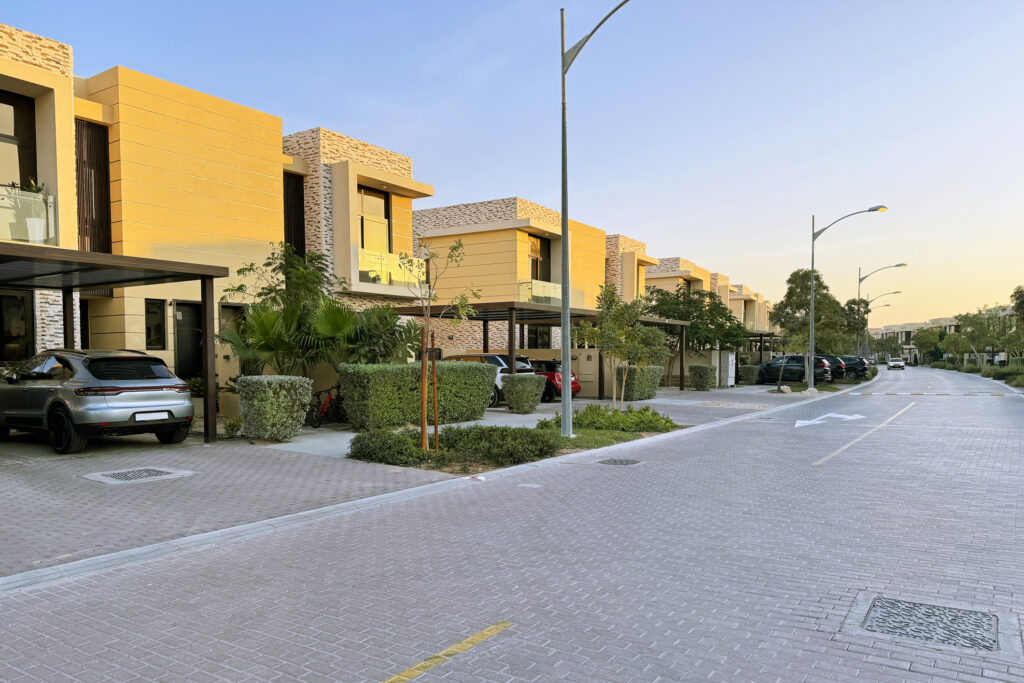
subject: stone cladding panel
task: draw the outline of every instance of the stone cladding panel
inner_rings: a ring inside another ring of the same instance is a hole
[[[0,23],[0,57],[37,67],[68,78],[73,76],[72,46]]]

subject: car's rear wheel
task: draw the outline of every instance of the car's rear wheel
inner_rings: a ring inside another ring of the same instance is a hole
[[[174,444],[183,442],[188,436],[190,432],[190,422],[181,423],[171,430],[165,430],[157,432],[156,435],[160,442],[166,444]]]
[[[73,454],[83,451],[87,444],[87,439],[75,426],[68,410],[61,405],[52,410],[48,421],[49,435],[49,441],[52,449],[58,454]]]
[[[554,385],[549,381],[545,386],[543,394],[542,393],[541,401],[545,403],[549,403],[553,402],[556,396],[556,391]]]
[[[756,384],[764,384],[766,380],[763,371],[759,371],[757,375],[756,382]]]
[[[500,398],[499,393],[496,387],[492,391],[491,398],[488,405],[490,407],[494,407],[498,405]]]

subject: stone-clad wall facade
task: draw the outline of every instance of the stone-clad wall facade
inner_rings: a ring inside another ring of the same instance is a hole
[[[519,217],[517,205],[520,200],[514,197],[494,200],[461,204],[442,207],[414,210],[413,215],[413,226],[415,236],[444,228],[468,225],[474,225],[502,220],[513,220]]]
[[[72,46],[68,45],[0,23],[0,57],[37,67],[69,78],[73,76]]]
[[[606,236],[605,283],[614,285],[619,296],[623,296],[623,286],[622,253],[631,252],[641,254],[646,254],[646,243],[623,235],[614,234]]]
[[[408,178],[412,178],[412,160],[407,156],[319,127],[283,136],[283,152],[306,163],[310,173],[304,179],[304,202],[307,249],[321,252],[333,261],[334,257],[333,233],[332,170],[329,164],[345,161],[353,161]]]

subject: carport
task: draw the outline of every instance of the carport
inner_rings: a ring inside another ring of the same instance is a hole
[[[558,306],[528,302],[509,301],[499,302],[472,303],[474,313],[466,319],[482,322],[482,349],[484,353],[490,353],[489,322],[507,322],[507,361],[510,372],[515,373],[514,357],[516,352],[517,325],[527,324],[561,326],[561,308]],[[668,333],[672,327],[678,329],[682,345],[685,345],[685,334],[689,321],[666,319],[651,316],[641,316],[640,324],[664,327]],[[573,324],[584,321],[596,323],[599,318],[599,311],[590,309],[570,308],[570,320]],[[447,305],[431,305],[430,318],[453,319],[458,317],[458,311]],[[423,317],[422,306],[409,306],[396,309],[398,314],[406,316]],[[599,377],[599,398],[604,399],[604,361],[598,363]]]
[[[214,279],[228,276],[229,270],[225,267],[56,248],[38,245],[0,242],[0,288],[27,290],[57,290],[62,291],[64,347],[74,349],[74,325],[75,317],[73,293],[77,291],[104,289],[193,281],[201,281],[202,368],[204,380],[204,438],[207,443],[216,441],[216,388],[214,330]]]

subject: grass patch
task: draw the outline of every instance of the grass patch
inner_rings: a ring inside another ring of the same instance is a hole
[[[815,387],[819,392],[828,392],[828,393],[840,391],[840,387],[830,384],[816,384]],[[784,386],[788,386],[793,393],[797,393],[806,391],[808,387],[806,383],[796,383],[792,384],[788,383],[784,383]],[[775,389],[771,389],[768,393],[781,393]]]
[[[642,438],[644,433],[638,432],[629,432],[613,430],[585,429],[574,429],[575,438],[558,436],[560,452],[587,450],[599,448]]]

